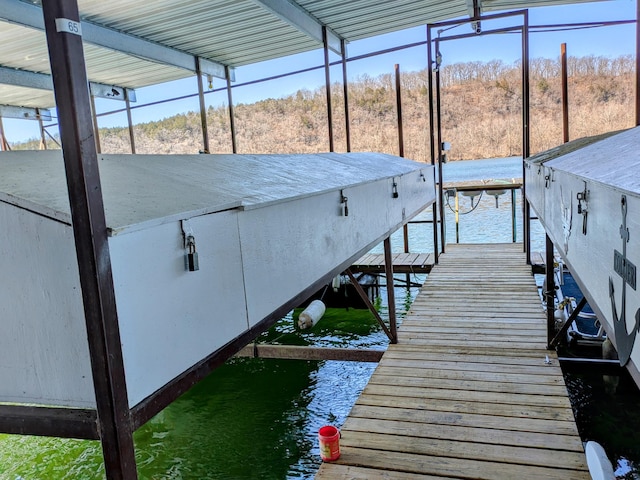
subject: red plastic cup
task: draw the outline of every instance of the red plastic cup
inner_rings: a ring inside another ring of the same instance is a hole
[[[337,460],[340,456],[340,449],[339,444],[340,432],[336,427],[329,425],[320,428],[318,433],[320,448],[320,454],[323,461],[327,461],[329,462]]]

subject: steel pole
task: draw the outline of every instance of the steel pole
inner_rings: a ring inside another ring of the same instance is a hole
[[[523,158],[522,167],[523,186],[522,187],[523,197],[522,201],[523,205],[523,245],[526,256],[527,265],[531,265],[531,252],[530,233],[531,229],[530,214],[530,206],[526,196],[526,174],[524,160],[530,156],[530,85],[529,62],[529,23],[528,10],[523,10],[522,49],[522,96],[523,108],[522,117],[523,127],[522,154]]]
[[[554,265],[554,246],[549,236],[545,235],[546,239],[545,252],[545,258],[546,288],[544,294],[546,302],[547,314],[547,348],[551,350],[551,343],[555,335],[555,319],[554,315],[555,309],[555,288]]]
[[[346,44],[344,39],[341,39],[341,48],[343,83],[344,108],[345,122],[346,151],[351,152],[350,118],[349,105],[348,87],[347,66],[347,62],[346,58],[347,54],[346,49]]]
[[[393,276],[393,262],[392,258],[390,237],[387,237],[384,241],[385,269],[387,294],[388,306],[388,310],[391,338],[391,343],[396,344],[398,340],[397,333],[397,322],[395,304],[394,277]]]
[[[562,84],[561,95],[562,102],[563,124],[563,143],[567,143],[569,140],[569,116],[568,93],[568,81],[567,56],[566,43],[561,43],[561,80]]]
[[[104,459],[106,477],[112,480],[129,480],[137,478],[135,455],[118,321],[106,224],[91,110],[77,2],[72,0],[46,0],[42,5],[55,96],[58,115],[77,257],[97,410],[98,424]]]
[[[332,117],[331,87],[330,70],[329,51],[326,27],[324,25],[322,29],[324,52],[324,60],[325,80],[326,92],[327,114],[327,120],[329,144],[329,151],[334,153],[333,115]]]
[[[130,100],[129,93],[128,89],[125,89],[125,102],[126,110],[128,125],[129,134],[131,149],[131,153],[134,154],[136,153],[135,136],[132,117]]]
[[[231,82],[231,78],[228,66],[225,66],[225,73],[226,79],[229,114],[232,147],[232,151],[234,154],[237,153],[237,142],[235,122],[235,116],[233,99],[232,94]]]
[[[203,139],[203,153],[210,153],[210,149],[208,129],[206,106],[204,96],[204,90],[199,58],[197,56],[195,60],[198,91],[199,105],[200,109],[201,123]]]
[[[433,87],[433,62],[431,40],[431,25],[426,25],[427,39],[427,51],[428,91],[429,113],[429,136],[430,158],[431,165],[435,166],[435,146],[434,123]],[[438,264],[439,258],[438,231],[438,201],[437,196],[432,208],[434,259],[434,264]],[[434,167],[434,185],[437,184],[436,172]]]

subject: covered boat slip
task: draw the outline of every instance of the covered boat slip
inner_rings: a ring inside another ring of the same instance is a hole
[[[551,479],[589,479],[583,447],[578,434],[559,363],[555,354],[546,349],[546,322],[535,283],[521,244],[449,245],[423,286],[398,331],[398,343],[389,347],[341,429],[341,456],[338,461],[322,465],[315,479],[507,479],[522,478]],[[486,277],[488,271],[497,273]]]
[[[259,333],[434,201],[433,167],[388,155],[369,153],[344,154],[282,155],[99,156],[98,162],[102,185],[129,406],[133,408],[223,349],[228,357]],[[95,408],[95,395],[62,156],[59,151],[2,153],[0,164],[0,269],[11,282],[0,289],[3,327],[0,344],[0,402],[88,408]]]
[[[543,225],[557,252],[567,265],[617,350],[621,365],[627,365],[636,382],[640,385],[640,345],[635,341],[640,324],[640,295],[636,283],[636,267],[640,260],[640,126],[611,136],[578,140],[528,159],[525,164],[525,176],[527,184],[527,198]]]

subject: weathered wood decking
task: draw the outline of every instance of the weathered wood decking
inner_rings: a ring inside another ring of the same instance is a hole
[[[394,253],[392,259],[395,273],[407,273],[414,274],[429,273],[433,267],[433,255],[424,253]],[[357,260],[351,267],[352,272],[360,272],[373,273],[384,272],[385,264],[384,254],[373,254],[369,253]],[[545,260],[544,255],[539,252],[531,252],[531,259],[533,268],[536,273],[543,273]],[[521,249],[521,244],[519,244],[519,249]]]
[[[561,371],[555,354],[546,350],[546,324],[530,266],[526,265],[521,244],[496,245],[450,245],[430,275],[399,329],[399,343],[389,347],[342,428],[341,457],[337,462],[323,464],[316,475],[317,480],[362,479],[581,479],[590,478]]]

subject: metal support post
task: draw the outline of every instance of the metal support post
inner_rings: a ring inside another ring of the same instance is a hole
[[[459,244],[459,196],[457,191],[455,191],[454,210],[455,215],[456,235],[456,244]]]
[[[129,136],[130,139],[131,153],[134,154],[136,153],[135,136],[133,125],[131,110],[131,105],[129,95],[129,90],[125,88],[124,90],[125,104],[127,117]]]
[[[635,97],[636,103],[635,107],[636,121],[636,126],[640,126],[640,1],[636,0],[637,15],[636,22],[636,88]]]
[[[0,147],[2,151],[7,151],[11,150],[9,145],[6,139],[2,118],[0,115]]]
[[[442,134],[441,117],[441,93],[440,70],[439,65],[437,65],[436,72],[436,105],[437,127],[437,143],[438,175],[439,179],[438,186],[438,199],[440,223],[440,237],[442,240],[442,252],[444,253],[446,249],[444,218],[445,218],[444,207],[443,178]],[[440,60],[440,54],[439,50],[440,46],[440,42],[437,38],[435,41],[436,60],[437,64]]]
[[[561,94],[563,118],[563,142],[566,143],[569,141],[569,116],[568,93],[568,85],[567,58],[566,43],[561,43]]]
[[[199,58],[197,56],[195,60],[196,68],[196,72],[198,89],[199,105],[200,109],[201,123],[203,139],[203,153],[210,153],[210,149],[209,140],[207,118],[206,106],[204,96],[204,90]]]
[[[346,150],[347,152],[351,152],[350,118],[349,106],[347,68],[347,62],[346,58],[347,56],[345,39],[341,39],[341,51],[342,63],[343,85],[345,124]]]
[[[99,128],[97,116],[97,112],[95,102],[95,98],[93,94],[90,94],[90,103],[92,115],[91,114],[91,119],[93,127],[96,149],[97,153],[101,153],[101,143],[99,133]]]
[[[555,333],[555,320],[554,316],[555,306],[555,287],[554,264],[554,247],[552,242],[548,235],[545,235],[546,239],[545,260],[546,288],[544,294],[547,312],[547,348],[551,349],[551,343]]]
[[[390,236],[384,240],[385,269],[388,307],[388,312],[390,327],[391,341],[392,345],[397,343],[397,324],[395,304],[395,298],[392,257]]]
[[[334,144],[333,121],[332,113],[331,90],[330,67],[329,50],[326,25],[322,29],[324,52],[325,87],[326,89],[327,115],[327,119],[329,143],[329,151],[334,153]]]
[[[40,149],[43,150],[47,150],[46,138],[44,126],[42,118],[40,113],[40,109],[36,107],[36,113],[38,121],[39,129],[41,138],[40,141]]]
[[[103,201],[90,103],[77,2],[70,0],[47,0],[42,6],[58,115],[80,279],[96,400],[98,423],[104,458],[106,477],[112,480],[129,480],[137,478],[135,455],[119,329]]]
[[[575,321],[582,310],[587,303],[586,297],[583,297],[576,306],[560,329],[555,335],[549,344],[549,349],[552,349],[556,347],[571,325]]]
[[[232,153],[237,153],[236,131],[235,124],[235,117],[233,100],[232,95],[231,82],[231,78],[228,66],[225,66],[225,72],[227,88],[227,92],[229,113],[230,129],[231,135],[232,149]]]
[[[524,160],[530,156],[530,88],[529,61],[529,22],[528,11],[524,9],[523,13],[522,46],[522,102],[523,100],[522,125],[523,129],[522,136],[522,154],[523,158],[522,169],[523,184],[522,188],[523,200],[523,243],[527,264],[531,265],[531,251],[530,232],[531,228],[530,213],[530,208],[526,196],[526,174]]]
[[[516,204],[516,190],[515,188],[511,190],[511,206],[512,228],[512,242],[516,244],[517,238],[517,230],[516,213],[517,209]]]
[[[428,81],[429,122],[429,135],[430,159],[431,165],[435,165],[435,149],[434,126],[433,84],[433,62],[431,44],[431,26],[427,25],[426,29],[427,33],[427,59]],[[438,231],[438,202],[442,202],[443,198],[437,199],[432,206],[433,243],[434,251],[434,264],[438,264],[439,258]],[[436,179],[436,174],[434,168],[434,184],[437,184]],[[441,240],[444,242],[444,238]]]

